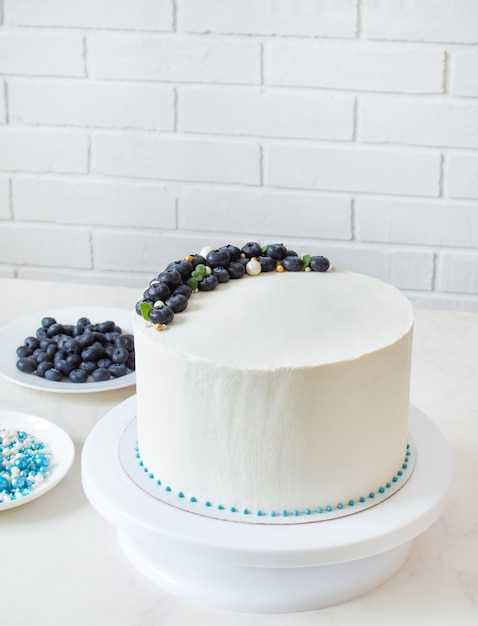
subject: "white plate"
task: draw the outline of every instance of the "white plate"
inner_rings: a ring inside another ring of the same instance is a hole
[[[19,506],[39,497],[57,485],[64,477],[70,469],[74,459],[74,445],[68,434],[58,426],[47,420],[33,415],[7,410],[0,410],[0,429],[8,429],[23,430],[48,446],[52,454],[48,476],[43,483],[34,489],[30,494],[11,501],[0,503],[0,511]]]
[[[83,306],[77,307],[52,309],[35,313],[18,319],[0,329],[0,374],[9,380],[23,386],[34,389],[62,393],[90,393],[122,388],[134,385],[136,380],[135,371],[122,377],[112,378],[108,381],[79,383],[50,381],[33,374],[24,373],[19,371],[16,366],[17,359],[16,350],[30,336],[35,336],[36,331],[41,325],[41,320],[45,317],[53,317],[61,324],[75,324],[80,317],[88,317],[93,324],[112,319],[122,329],[123,333],[133,334],[132,321],[132,311],[120,308],[106,307]]]

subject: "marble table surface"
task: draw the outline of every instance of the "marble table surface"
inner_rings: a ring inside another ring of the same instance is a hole
[[[226,612],[199,606],[165,592],[148,581],[129,564],[119,547],[115,530],[90,504],[83,492],[80,475],[81,449],[88,434],[105,413],[135,392],[134,387],[94,394],[58,394],[21,387],[0,376],[0,407],[34,414],[60,425],[75,442],[76,458],[70,471],[60,484],[41,497],[22,506],[0,511],[0,623],[9,626],[33,624],[41,626],[92,626],[110,624],[117,626],[239,625],[270,626],[347,625],[360,626],[453,624],[467,626],[478,622],[478,314],[417,309],[416,316],[412,371],[411,402],[435,423],[449,442],[454,462],[454,478],[447,506],[441,518],[415,540],[412,555],[400,571],[379,588],[341,605],[310,612],[279,615],[260,615]],[[2,326],[20,316],[62,306],[103,305],[131,308],[141,294],[135,289],[0,279],[0,322]]]

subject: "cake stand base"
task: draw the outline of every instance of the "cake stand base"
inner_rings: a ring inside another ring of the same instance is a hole
[[[223,521],[185,511],[160,501],[140,488],[124,470],[119,453],[122,436],[135,418],[136,400],[133,396],[119,405],[104,417],[90,433],[82,454],[82,480],[87,497],[100,514],[117,528],[120,545],[131,564],[150,580],[165,590],[200,604],[233,611],[259,613],[282,613],[310,610],[338,604],[371,590],[389,579],[407,560],[415,538],[433,523],[443,511],[451,480],[451,459],[447,444],[433,423],[415,408],[410,408],[410,431],[415,444],[417,459],[413,473],[401,489],[385,501],[360,513],[330,520],[307,523],[276,525]]]

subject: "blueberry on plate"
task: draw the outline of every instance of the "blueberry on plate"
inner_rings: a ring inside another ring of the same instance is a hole
[[[119,345],[126,348],[129,351],[134,349],[134,339],[133,335],[129,334],[125,334],[123,335],[119,335],[115,338],[114,343],[115,345]]]
[[[48,380],[55,382],[59,382],[63,379],[63,375],[59,370],[54,367],[49,369],[45,372],[45,378]]]
[[[108,370],[112,376],[116,378],[121,377],[127,374],[128,373],[128,369],[125,363],[113,363],[108,369]]]
[[[28,357],[32,355],[32,350],[28,347],[24,345],[17,347],[16,353],[19,358],[21,358]]]
[[[16,365],[19,370],[24,373],[28,373],[30,374],[35,372],[37,365],[36,360],[32,357],[25,357],[18,360]]]
[[[42,327],[47,328],[56,323],[56,319],[52,317],[44,317],[41,321],[41,325]]]
[[[89,375],[91,374],[97,369],[98,365],[96,362],[92,361],[81,361],[81,362],[78,367],[83,370]]]
[[[91,375],[94,382],[100,382],[109,380],[111,378],[111,374],[109,370],[101,367],[93,371]]]
[[[69,378],[71,382],[78,383],[84,383],[86,382],[88,378],[88,374],[85,370],[81,369],[73,369],[69,374]]]
[[[112,355],[112,359],[113,363],[124,363],[128,360],[129,354],[128,350],[126,348],[119,346],[116,346]]]
[[[38,376],[42,377],[46,377],[45,376],[46,371],[53,368],[54,367],[54,363],[49,361],[45,361],[39,364],[38,364],[36,372]]]

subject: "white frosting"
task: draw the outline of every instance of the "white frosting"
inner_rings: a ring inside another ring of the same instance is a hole
[[[135,314],[138,448],[146,465],[162,483],[200,501],[266,512],[321,507],[360,498],[390,481],[402,464],[406,443],[413,314],[409,303],[398,290],[375,279],[344,271],[328,272],[268,273],[231,281],[211,292],[194,293],[186,312],[176,315],[172,325],[160,333]]]

